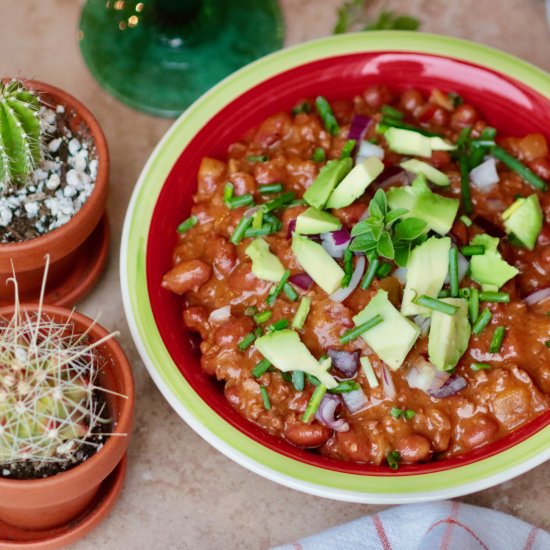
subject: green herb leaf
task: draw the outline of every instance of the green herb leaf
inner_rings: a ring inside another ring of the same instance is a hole
[[[400,221],[395,227],[395,238],[402,240],[414,240],[425,232],[427,227],[427,222],[419,218],[411,217]]]
[[[390,235],[388,231],[383,231],[377,244],[377,251],[379,255],[391,260],[394,259],[395,253],[393,243]]]
[[[385,220],[386,225],[391,225],[392,223],[408,213],[410,211],[404,208],[397,208],[392,210],[386,215]]]

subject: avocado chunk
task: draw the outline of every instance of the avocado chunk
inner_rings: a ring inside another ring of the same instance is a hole
[[[384,135],[390,149],[395,152],[406,155],[430,157],[432,153],[431,143],[429,138],[417,132],[409,130],[390,127],[385,131]]]
[[[489,285],[499,288],[519,273],[518,269],[512,266],[505,261],[497,250],[499,239],[485,234],[475,235],[471,242],[472,245],[483,245],[485,248],[484,254],[472,256],[470,260],[470,277],[485,288]]]
[[[471,330],[470,324],[468,320],[468,304],[466,300],[461,298],[446,298],[441,300],[460,309],[454,315],[450,315],[437,311],[432,312],[431,322],[428,343],[428,352],[430,361],[439,371],[447,371],[454,368],[468,347]]]
[[[268,243],[261,238],[255,238],[244,251],[252,261],[252,273],[260,279],[275,282],[279,282],[285,271],[285,269],[278,257],[270,252]]]
[[[543,225],[543,214],[537,194],[533,194],[526,198],[518,198],[502,215],[505,229],[508,234],[512,234],[526,247],[530,250],[533,250]]]
[[[441,235],[445,235],[450,231],[459,208],[459,200],[442,196],[431,191],[426,182],[425,176],[420,175],[413,181],[412,186],[390,188],[387,192],[388,203],[391,209],[404,208],[409,210],[409,215],[420,218],[427,222],[429,229],[434,231]]]
[[[408,316],[421,314],[429,315],[432,310],[418,305],[412,301],[417,297],[423,295],[436,298],[444,283],[448,273],[449,265],[449,253],[451,245],[450,237],[439,238],[430,236],[425,242],[413,249],[408,261],[406,281],[401,308],[401,313]]]
[[[303,234],[318,234],[338,230],[343,226],[339,219],[329,213],[310,207],[296,218],[296,232]]]
[[[331,294],[337,290],[340,286],[344,277],[344,272],[340,266],[325,250],[321,245],[294,232],[292,242],[292,250],[298,262],[304,270],[327,294]]]
[[[289,328],[269,333],[256,339],[254,345],[259,352],[278,369],[283,372],[296,371],[302,371],[312,375],[319,379],[322,384],[329,389],[335,388],[338,384],[334,377],[327,372],[330,367],[330,363],[323,362],[322,364],[314,357],[306,346],[300,339],[298,334]]]
[[[456,150],[457,146],[453,144],[447,142],[439,137],[430,137],[430,144],[433,151],[451,151]]]
[[[351,204],[364,193],[367,188],[383,171],[384,165],[378,157],[372,157],[355,166],[345,177],[332,193],[329,198],[326,204],[326,208],[342,208]]]
[[[407,355],[412,348],[420,334],[420,328],[414,323],[401,314],[388,299],[388,293],[380,289],[375,296],[362,311],[353,317],[354,324],[359,325],[379,314],[383,317],[383,321],[363,334],[362,337],[381,360],[388,365],[391,369],[396,370],[402,365]]]
[[[330,196],[334,189],[352,169],[353,161],[350,157],[343,159],[329,161],[320,171],[317,177],[303,195],[304,200],[310,205],[318,209],[323,209]]]
[[[446,186],[450,185],[449,177],[444,173],[425,162],[415,159],[410,159],[399,164],[404,169],[415,174],[422,174],[430,181],[435,184],[441,186]]]

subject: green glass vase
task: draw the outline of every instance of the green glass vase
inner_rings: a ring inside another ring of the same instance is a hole
[[[246,64],[281,47],[283,42],[283,21],[278,2],[271,0],[87,0],[81,15],[79,36],[82,55],[92,74],[107,91],[128,105],[152,114],[169,117],[175,117],[201,95],[226,76]]]

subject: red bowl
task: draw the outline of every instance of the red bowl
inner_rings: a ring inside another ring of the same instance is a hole
[[[300,99],[322,95],[331,100],[350,98],[374,84],[383,84],[398,90],[416,88],[428,93],[434,88],[456,92],[480,109],[487,121],[498,129],[501,135],[521,135],[531,132],[540,132],[550,140],[550,86],[542,93],[505,74],[463,59],[415,51],[364,51],[357,53],[325,57],[282,71],[274,71],[270,77],[249,88],[220,109],[215,106],[213,116],[201,127],[193,130],[194,136],[181,151],[174,163],[154,203],[148,234],[145,255],[147,290],[152,314],[164,345],[181,374],[200,398],[223,419],[248,437],[266,447],[295,460],[327,470],[370,476],[388,475],[388,468],[338,461],[296,447],[267,433],[239,415],[225,399],[222,386],[200,368],[197,341],[183,327],[181,319],[182,303],[179,297],[162,289],[160,284],[163,274],[171,268],[172,251],[176,241],[175,226],[189,214],[196,185],[196,175],[203,156],[226,158],[228,146],[270,115],[284,110],[289,111]],[[546,412],[505,438],[458,458],[402,467],[392,476],[407,476],[447,470],[482,460],[502,452],[529,438],[550,424],[550,412]],[[522,63],[498,53],[516,63]],[[470,45],[474,49],[483,47]]]

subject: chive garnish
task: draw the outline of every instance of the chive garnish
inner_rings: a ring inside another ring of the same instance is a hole
[[[549,348],[550,348],[550,340],[546,340],[548,341],[545,341],[545,346]]]
[[[360,285],[361,289],[368,289],[373,281],[380,264],[380,261],[377,257],[370,262],[364,277]]]
[[[246,206],[254,204],[254,198],[251,194],[247,193],[239,196],[234,196],[225,201],[226,206],[231,209],[234,209],[239,207]]]
[[[504,326],[498,326],[495,330],[494,334],[489,347],[489,353],[499,353],[501,349],[506,330]]]
[[[461,253],[465,256],[483,255],[485,253],[485,249],[484,245],[466,245],[468,246],[463,246],[461,249]]]
[[[230,243],[237,245],[241,242],[245,235],[246,231],[252,223],[252,217],[247,217],[243,216],[236,227],[230,239]]]
[[[442,298],[447,298],[451,296],[450,291],[451,290],[445,289],[441,289],[443,290],[439,291],[437,298],[441,299]]]
[[[190,229],[198,223],[198,219],[196,215],[191,215],[191,216],[179,224],[177,228],[177,232],[181,234],[183,234],[190,230]]]
[[[401,460],[401,455],[397,450],[393,450],[386,455],[387,463],[388,461],[388,466],[393,470],[397,470],[399,467],[399,463]]]
[[[326,160],[326,155],[325,150],[321,147],[316,147],[312,155],[311,160],[318,163],[323,162]]]
[[[224,188],[223,199],[225,204],[228,201],[232,198],[233,198],[234,190],[234,186],[231,182],[227,182],[224,186]]]
[[[280,330],[286,329],[289,325],[289,321],[286,319],[281,319],[266,328],[267,332],[274,332]]]
[[[457,297],[459,290],[459,284],[458,261],[458,251],[456,247],[452,246],[449,253],[449,266],[450,288],[450,292],[452,297]]]
[[[271,184],[267,184],[259,185],[258,189],[261,194],[269,194],[278,193],[283,191],[283,184],[281,183],[269,183]]]
[[[459,307],[442,301],[438,299],[430,297],[426,295],[422,295],[414,299],[412,303],[449,315],[454,315],[459,309]]]
[[[526,181],[538,190],[545,191],[547,187],[546,183],[530,169],[521,162],[499,146],[495,146],[490,149],[493,156],[504,163],[509,168],[513,170],[521,176]]]
[[[292,115],[296,116],[297,114],[304,113],[310,113],[311,111],[311,105],[309,101],[305,101],[301,103],[292,108],[291,113]]]
[[[472,169],[479,165],[488,151],[488,146],[479,145],[482,141],[489,142],[494,145],[493,141],[496,136],[496,130],[491,127],[486,127],[481,133],[480,138],[472,141],[476,141],[478,145],[471,148],[470,155],[468,159],[468,163],[469,169]],[[470,146],[472,143],[470,141]]]
[[[285,285],[290,275],[290,270],[286,270],[283,275],[281,279],[278,283],[269,293],[266,299],[267,306],[272,306]]]
[[[268,360],[264,358],[251,370],[252,375],[256,378],[259,378],[270,368],[271,364]]]
[[[377,314],[365,322],[361,324],[356,327],[345,332],[339,339],[342,344],[347,343],[357,338],[370,329],[379,324],[383,321],[383,317],[379,314]]]
[[[303,391],[305,387],[305,376],[303,371],[293,371],[292,374],[292,382],[294,386],[294,388],[298,391]]]
[[[260,208],[253,216],[252,228],[257,229],[261,229],[263,224],[263,213]]]
[[[345,380],[340,382],[337,386],[329,390],[329,393],[336,394],[349,393],[356,390],[360,389],[360,385],[356,381],[352,380]]]
[[[468,305],[470,321],[472,324],[476,322],[478,318],[479,314],[479,292],[477,288],[471,288],[470,297],[469,295]]]
[[[457,147],[461,147],[465,145],[465,144],[468,140],[472,130],[472,128],[468,126],[463,128],[460,132],[456,143]]]
[[[492,314],[490,310],[486,307],[474,323],[472,327],[472,332],[478,336],[486,327],[491,320]]]
[[[389,105],[384,105],[380,110],[380,112],[384,115],[386,115],[392,118],[400,120],[404,117],[403,113],[397,109]]]
[[[280,374],[282,379],[286,382],[291,383],[292,381],[292,377],[290,372],[281,372]]]
[[[244,315],[247,316],[254,316],[258,311],[256,307],[254,306],[247,306],[244,311]]]
[[[262,327],[259,326],[254,329],[254,334],[256,337],[257,338],[261,337],[263,335],[263,331]]]
[[[314,376],[308,373],[305,374],[307,381],[311,383],[312,385],[316,386],[320,384],[320,381]]]
[[[309,423],[313,418],[327,390],[325,386],[321,384],[318,384],[315,389],[308,403],[302,419],[303,423]]]
[[[470,368],[474,371],[487,370],[491,368],[491,364],[479,362],[475,362],[470,365]]]
[[[341,159],[342,159],[350,157],[356,145],[356,140],[354,139],[349,139],[344,145],[341,151],[340,158]]]
[[[270,410],[271,408],[271,404],[267,389],[265,386],[260,386],[260,389],[265,410]]]
[[[265,162],[269,160],[269,157],[266,155],[250,155],[246,157],[247,161],[251,163],[258,163]]]
[[[402,122],[401,120],[394,117],[384,116],[378,126],[379,133],[384,133],[380,130],[384,130],[388,127],[393,127],[413,131],[422,135],[429,137],[441,137],[441,134],[436,133],[407,123]]]
[[[459,291],[459,296],[462,298],[469,299],[469,298],[471,294],[471,289],[466,287],[464,288],[460,288]]]
[[[253,315],[254,320],[257,324],[261,324],[267,321],[271,318],[272,314],[272,311],[268,310],[264,311]]]
[[[404,419],[408,420],[412,419],[415,415],[415,411],[407,409],[408,410],[404,410],[394,406],[395,407],[392,407],[389,414],[395,418],[399,418],[403,417]]]
[[[255,340],[256,339],[256,335],[252,332],[246,335],[238,344],[238,348],[240,351],[244,351],[250,347]]]
[[[246,238],[252,238],[269,235],[275,232],[274,228],[270,225],[264,225],[263,227],[257,228],[251,227],[246,230],[244,236]]]
[[[459,218],[466,227],[471,227],[473,223],[471,219],[467,216],[465,215],[461,215],[460,218]]]
[[[333,136],[338,135],[340,128],[337,122],[333,111],[330,105],[326,99],[322,96],[318,96],[315,101],[316,108],[326,130],[328,132]]]
[[[467,157],[464,155],[460,157],[459,163],[461,176],[461,199],[463,211],[467,214],[472,214],[473,208],[471,197],[469,170],[468,161]]]
[[[295,193],[292,191],[281,194],[280,196],[279,196],[261,205],[261,209],[265,214],[278,209],[286,205],[292,201],[295,197]]]
[[[351,280],[353,272],[353,251],[347,248],[344,253],[344,276],[341,283],[341,287],[344,288],[348,286]]]
[[[298,308],[295,314],[292,324],[292,328],[296,330],[301,330],[303,327],[309,313],[310,308],[311,304],[311,297],[304,296],[301,300]]]
[[[392,266],[390,263],[386,262],[381,262],[376,272],[376,276],[381,279],[386,277],[390,274],[392,270]]]
[[[482,291],[479,294],[479,301],[491,302],[510,303],[510,294],[506,292]]]

